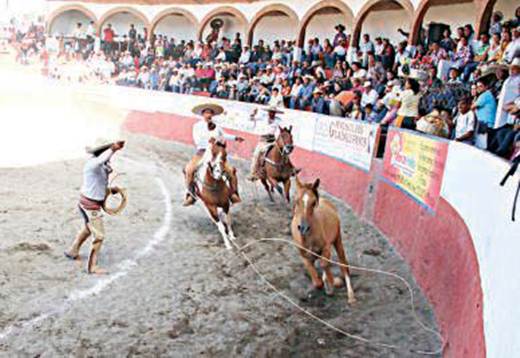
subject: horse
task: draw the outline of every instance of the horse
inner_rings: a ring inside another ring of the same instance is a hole
[[[270,200],[274,201],[272,194],[275,188],[286,199],[289,204],[290,200],[291,177],[295,175],[298,171],[294,167],[289,157],[294,149],[292,131],[292,125],[288,128],[279,128],[279,134],[272,145],[267,149],[262,162],[259,176],[262,183],[269,196]],[[278,184],[283,182],[283,192]]]
[[[232,249],[231,241],[236,239],[233,231],[230,210],[232,204],[231,199],[232,191],[230,187],[232,178],[228,178],[226,174],[227,159],[226,142],[216,141],[213,137],[209,142],[210,144],[206,150],[201,161],[201,165],[197,171],[195,178],[195,194],[202,202],[210,218],[216,225],[223,239],[226,249]],[[237,170],[233,168],[234,176]]]
[[[334,287],[338,288],[346,284],[349,304],[356,303],[346,256],[342,242],[340,218],[336,207],[328,200],[320,197],[318,190],[320,179],[316,179],[315,183],[302,183],[296,176],[296,196],[291,227],[292,239],[300,246],[323,257],[319,260],[323,271],[321,279],[314,265],[317,257],[309,252],[300,248],[300,252],[304,265],[308,272],[315,288],[322,289],[324,285],[327,295],[333,295]],[[346,266],[340,266],[343,278],[334,278],[330,268],[330,262],[333,245],[335,249],[340,263]]]

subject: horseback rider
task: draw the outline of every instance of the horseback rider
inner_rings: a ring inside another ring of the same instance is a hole
[[[262,158],[275,141],[280,132],[280,126],[282,119],[276,115],[284,113],[274,106],[269,106],[271,107],[261,109],[267,112],[267,132],[260,136],[260,141],[256,147],[254,152],[249,175],[247,180],[254,181],[259,180],[259,171],[261,170]],[[257,121],[258,108],[251,113],[251,120]]]
[[[188,164],[185,169],[185,179],[187,191],[183,206],[189,206],[194,204],[196,200],[195,174],[200,164],[204,154],[209,145],[210,138],[214,138],[218,140],[228,140],[232,141],[243,142],[243,138],[226,133],[224,130],[213,121],[213,117],[221,114],[225,111],[222,106],[215,104],[203,104],[193,108],[192,112],[197,115],[204,118],[193,125],[193,138],[196,148],[196,153]],[[224,170],[229,181],[230,188],[233,192],[230,199],[233,204],[242,202],[238,194],[237,180],[234,169],[227,163]]]

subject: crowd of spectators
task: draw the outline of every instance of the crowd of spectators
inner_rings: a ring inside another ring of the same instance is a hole
[[[180,41],[160,34],[151,36],[146,29],[138,32],[133,24],[124,33],[118,32],[108,23],[98,37],[92,22],[85,27],[79,23],[72,37],[45,37],[43,28],[31,25],[24,34],[19,29],[12,34],[19,48],[19,60],[24,63],[31,52],[38,54],[48,65],[48,76],[70,80],[111,82],[118,85],[178,93],[208,95],[213,97],[289,108],[378,123],[384,128],[397,126],[467,143],[508,158],[520,151],[520,7],[512,18],[506,21],[500,12],[493,13],[489,32],[476,34],[471,25],[444,31],[442,38],[431,42],[423,36],[418,45],[412,46],[405,40],[395,44],[386,38],[378,37],[374,39],[364,33],[357,49],[352,49],[350,36],[342,24],[335,26],[335,36],[330,40],[309,39],[300,57],[295,57],[296,42],[282,39],[269,44],[261,40],[251,48],[237,35],[232,39],[216,36],[205,41]]]

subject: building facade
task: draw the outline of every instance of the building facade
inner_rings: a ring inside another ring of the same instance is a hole
[[[303,47],[307,39],[316,38],[322,40],[334,36],[334,26],[342,23],[353,36],[353,44],[357,44],[362,34],[366,33],[374,37],[379,36],[386,37],[395,42],[407,39],[412,45],[418,42],[420,28],[434,22],[450,25],[452,29],[471,23],[477,32],[488,29],[491,14],[495,11],[501,11],[507,19],[513,17],[515,9],[519,3],[515,0],[313,0],[284,0],[266,1],[244,0],[210,1],[180,0],[136,0],[118,1],[110,0],[60,1],[50,0],[47,21],[49,32],[54,35],[72,35],[78,21],[86,25],[93,20],[96,28],[100,32],[109,22],[118,34],[127,33],[130,24],[134,24],[139,32],[147,28],[149,33],[160,34],[180,40],[204,39],[211,30],[210,23],[213,19],[219,18],[225,21],[221,34],[233,38],[237,32],[251,45],[262,39],[268,44],[277,39],[296,40],[299,48]],[[397,30],[402,29],[408,36],[404,35]]]

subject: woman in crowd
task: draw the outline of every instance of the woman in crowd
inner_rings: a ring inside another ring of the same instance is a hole
[[[399,100],[400,102],[399,109],[397,113],[396,126],[403,128],[410,129],[415,129],[417,120],[419,115],[420,87],[419,83],[413,78],[408,78],[405,82],[404,90],[400,96]]]

